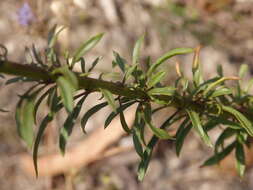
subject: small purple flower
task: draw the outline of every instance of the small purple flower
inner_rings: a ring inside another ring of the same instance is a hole
[[[20,9],[19,8],[17,15],[18,13],[18,21],[20,25],[24,26],[28,26],[35,18],[33,13],[32,12],[31,8],[27,2],[26,1]]]

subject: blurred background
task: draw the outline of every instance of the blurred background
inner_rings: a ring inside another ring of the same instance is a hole
[[[247,0],[83,0],[1,0],[0,5],[0,43],[5,45],[8,49],[8,59],[15,61],[22,62],[26,59],[25,52],[25,47],[30,47],[34,44],[38,51],[43,52],[47,42],[47,35],[49,31],[55,24],[68,27],[60,35],[57,44],[58,50],[62,52],[67,49],[71,52],[83,42],[92,36],[101,32],[105,32],[105,36],[97,46],[85,57],[87,64],[99,56],[103,57],[98,65],[94,75],[95,78],[102,72],[112,72],[111,63],[114,49],[130,63],[132,49],[139,36],[145,33],[146,37],[141,57],[144,61],[150,55],[153,60],[172,48],[181,47],[195,47],[202,44],[201,61],[206,79],[216,74],[216,66],[221,64],[224,69],[225,75],[235,75],[240,65],[244,63],[248,64],[252,72],[253,56],[253,0]],[[180,158],[176,156],[173,142],[162,141],[157,146],[146,176],[142,183],[138,182],[136,175],[139,159],[132,147],[132,139],[119,130],[120,126],[117,121],[104,132],[103,127],[106,116],[111,112],[110,108],[104,109],[91,118],[88,124],[88,134],[84,135],[80,129],[80,125],[78,121],[67,148],[69,154],[65,159],[61,157],[58,148],[58,131],[66,115],[64,111],[59,114],[55,121],[51,123],[40,147],[41,175],[37,180],[34,176],[30,152],[17,136],[13,111],[17,102],[17,96],[30,86],[27,84],[18,84],[5,86],[2,80],[0,84],[0,106],[13,112],[0,113],[0,189],[7,190],[54,190],[58,189],[75,190],[122,190],[126,189],[137,190],[212,190],[253,190],[253,171],[249,164],[245,178],[241,179],[237,176],[233,165],[235,161],[230,157],[222,162],[220,166],[204,168],[199,167],[208,156],[212,155],[212,151],[200,142],[193,132],[188,136]],[[178,58],[186,75],[190,77],[191,71],[192,54]],[[175,77],[175,58],[163,67],[167,70],[167,82],[173,81]],[[88,98],[81,115],[91,107],[100,102],[98,93]],[[155,122],[158,123],[171,113],[171,109],[155,117]],[[131,123],[134,111],[130,109],[126,113]],[[46,106],[40,113],[39,119],[43,118],[47,110]],[[248,155],[250,164],[253,159],[253,153],[249,150]],[[213,131],[212,138],[217,138],[217,133]],[[57,164],[58,170],[53,171]]]

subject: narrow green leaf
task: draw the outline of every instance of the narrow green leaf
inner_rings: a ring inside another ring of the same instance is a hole
[[[143,153],[142,159],[139,165],[138,170],[138,180],[141,181],[143,180],[145,175],[147,171],[148,166],[152,156],[153,149],[157,142],[158,142],[158,138],[155,136],[156,137],[152,137],[150,141],[146,147],[146,148]]]
[[[222,109],[227,112],[235,116],[235,117],[240,123],[243,128],[247,131],[250,136],[253,136],[253,128],[251,122],[242,114],[238,111],[231,107],[227,106],[222,106]]]
[[[61,100],[61,96],[60,98],[57,93],[58,93],[57,88],[54,88],[49,94],[47,100],[47,104],[49,108],[50,111],[55,110],[57,105]]]
[[[124,78],[125,81],[129,79],[130,75],[131,77],[133,73],[137,68],[138,63],[137,63],[133,65],[132,65],[126,69],[125,75]]]
[[[67,65],[60,67],[54,70],[52,73],[56,75],[59,74],[63,76],[64,78],[68,80],[71,85],[72,85],[73,89],[76,89],[77,90],[79,86],[78,84],[78,80],[76,75],[69,69]]]
[[[168,52],[161,57],[153,64],[152,64],[147,73],[147,76],[149,76],[155,71],[158,66],[159,66],[164,62],[170,58],[176,55],[178,55],[191,53],[195,50],[192,48],[177,48],[175,49],[174,49]]]
[[[84,115],[81,120],[81,126],[84,133],[86,133],[85,131],[85,127],[89,118],[94,114],[100,110],[101,109],[108,105],[108,103],[106,102],[102,102],[104,103],[101,103],[93,107],[87,111]]]
[[[109,91],[105,89],[100,89],[100,90],[107,101],[108,103],[116,114],[117,111],[116,110],[116,104],[112,93]]]
[[[30,82],[35,81],[33,79],[24,77],[13,77],[15,78],[8,79],[5,83],[5,85],[14,84],[12,83],[21,82]]]
[[[146,174],[150,159],[151,159],[153,149],[156,144],[157,144],[158,140],[159,140],[157,136],[153,135],[153,137],[152,137],[147,145],[145,150],[144,151],[143,156],[138,168],[138,180],[141,181],[142,181],[145,175]],[[163,129],[170,124],[167,123],[173,123],[173,121],[172,121],[176,115],[181,111],[179,110],[178,110],[168,118],[161,127],[161,129]]]
[[[12,84],[18,82],[22,82],[24,78],[25,77],[15,77],[13,78],[9,79],[5,82],[5,86],[6,85]]]
[[[221,64],[217,65],[216,71],[217,69],[217,74],[221,77],[223,77],[223,69]]]
[[[145,122],[143,118],[143,116],[142,103],[139,103],[135,112],[135,118],[134,123],[132,129],[135,133],[139,140],[143,145],[146,145],[145,136]]]
[[[137,41],[135,44],[133,51],[132,60],[132,64],[134,64],[138,63],[140,52],[141,46],[144,40],[144,37],[146,36],[142,35]]]
[[[237,142],[236,144],[235,151],[236,163],[236,167],[237,171],[241,178],[242,177],[243,177],[245,172],[246,166],[245,159],[245,155],[243,145],[241,143]]]
[[[56,79],[57,87],[58,85],[60,91],[60,95],[62,99],[64,106],[69,113],[71,113],[73,110],[74,104],[73,95],[75,90],[72,84],[67,79],[62,76],[61,76]]]
[[[232,90],[228,88],[224,87],[223,88],[217,89],[211,93],[209,97],[212,98],[213,98],[226,95],[232,94]]]
[[[50,29],[48,35],[48,40],[47,38],[48,46],[50,43],[51,45],[54,37],[55,37],[55,33],[57,25],[55,25],[51,28]]]
[[[157,127],[153,126],[151,119],[152,112],[150,104],[145,104],[144,111],[144,116],[143,120],[144,119],[146,123],[152,131],[158,138],[163,139],[172,139],[172,138],[168,133],[166,130],[159,128],[155,128]]]
[[[140,139],[136,133],[135,129],[134,131],[133,129],[133,141],[135,149],[138,155],[141,157],[143,156],[143,150],[142,145]]]
[[[235,147],[235,143],[233,143],[231,144],[225,148],[220,152],[219,152],[213,156],[211,157],[202,164],[202,167],[206,166],[210,166],[216,164],[217,164],[222,160],[228,155],[230,154]]]
[[[104,125],[104,128],[106,128],[116,116],[122,112],[130,106],[134,104],[135,102],[136,101],[132,101],[130,102],[129,102],[121,106],[116,109],[116,112],[111,112],[109,116],[107,118]]]
[[[50,113],[47,114],[42,121],[39,127],[35,141],[33,149],[33,158],[34,166],[36,174],[37,178],[38,177],[38,173],[37,160],[39,144],[43,135],[44,132],[49,123],[53,120],[55,113],[56,113],[62,109],[64,105],[63,104],[56,101],[51,102],[56,105],[52,105],[52,110],[51,108]],[[74,97],[74,99],[80,98],[84,94],[79,94]]]
[[[34,108],[33,116],[34,115],[33,117],[35,118],[35,125],[36,123],[37,113],[40,105],[42,102],[48,95],[49,94],[54,90],[55,90],[55,86],[51,88],[50,88],[42,95],[40,97],[36,102]]]
[[[53,103],[57,104],[56,105],[52,105],[52,109],[50,111],[44,118],[41,123],[39,127],[39,129],[36,136],[35,142],[33,148],[33,159],[34,167],[36,174],[37,178],[38,176],[38,166],[37,161],[39,145],[40,142],[44,132],[49,123],[53,120],[55,114],[63,108],[63,104],[55,101]],[[77,95],[73,98],[75,99],[79,98],[84,95],[83,94],[79,95]]]
[[[77,104],[73,110],[68,116],[64,123],[62,128],[60,129],[60,133],[59,144],[62,155],[66,154],[65,153],[65,149],[67,141],[72,132],[73,127],[77,118],[78,117],[81,110],[83,104],[88,95],[84,95],[77,103]]]
[[[103,36],[104,34],[105,33],[101,33],[99,34],[94,36],[88,40],[83,43],[80,47],[74,54],[73,58],[72,63],[71,65],[75,64],[76,60],[77,61],[82,57],[97,44]]]
[[[120,111],[120,120],[122,127],[126,133],[131,133],[131,129],[129,128],[127,123],[125,119],[125,117],[123,111]]]
[[[192,97],[200,92],[205,90],[210,84],[215,82],[219,80],[221,78],[219,77],[215,77],[213,78],[212,78],[202,83],[194,89],[195,90],[191,93],[191,97]]]
[[[49,123],[53,120],[53,116],[50,114],[48,114],[42,121],[39,127],[39,130],[38,130],[34,145],[33,150],[33,160],[35,172],[36,173],[36,177],[38,177],[38,166],[37,162],[38,152],[39,144],[43,135],[44,132]]]
[[[222,117],[210,117],[210,120],[206,123],[204,127],[206,131],[208,131],[212,129],[216,126],[220,124],[224,125],[236,130],[240,130],[241,129],[241,125],[240,124],[233,121],[228,120]]]
[[[248,92],[249,94],[249,91],[251,88],[253,84],[253,78],[251,79],[250,79],[245,89],[247,94]]]
[[[95,67],[98,63],[100,59],[101,61],[102,57],[97,57],[92,63],[90,69],[89,67],[88,72],[91,72]]]
[[[243,64],[240,66],[239,73],[239,77],[242,78],[245,76],[249,69],[247,64]]]
[[[209,85],[208,86],[204,91],[203,94],[205,96],[207,96],[210,91],[220,84],[222,84],[224,81],[229,80],[238,80],[238,78],[236,77],[223,77],[218,80],[214,82]]]
[[[190,110],[186,109],[188,110],[186,110],[189,116],[191,121],[194,128],[198,133],[202,139],[205,143],[207,145],[211,147],[213,146],[211,141],[207,133],[203,128],[201,124],[201,123],[198,113],[194,112],[196,111]]]
[[[58,29],[57,33],[56,30],[56,26],[57,28],[56,24],[50,31],[48,37],[48,46],[49,48],[53,48],[53,47],[55,44],[60,33],[64,28],[65,30],[65,27],[64,26]]]
[[[158,72],[155,74],[151,76],[150,80],[149,80],[147,85],[149,88],[154,86],[158,83],[163,79],[164,79],[164,78],[166,74],[166,72],[165,71],[162,71]]]
[[[155,88],[154,88],[148,91],[148,94],[152,96],[153,95],[160,95],[173,96],[176,90],[176,88],[172,87],[167,86],[169,87]]]
[[[202,73],[200,68],[199,68],[195,70],[193,74],[193,80],[196,87],[203,83],[203,78]]]
[[[113,54],[115,58],[115,61],[113,63],[119,66],[119,67],[124,74],[125,72],[126,62],[117,52],[113,51]]]
[[[220,135],[216,141],[215,146],[215,152],[218,152],[218,149],[221,145],[223,148],[224,144],[224,141],[235,134],[235,130],[231,128],[226,128]]]
[[[190,130],[192,127],[192,125],[187,123],[189,122],[189,120],[187,117],[180,125],[177,131],[176,135],[176,139],[175,143],[176,153],[178,157],[179,157],[184,141],[187,135],[190,131]]]
[[[36,49],[34,44],[33,43],[32,48],[33,55],[35,59],[40,66],[45,68],[46,67],[43,63],[40,53],[38,53]]]
[[[85,60],[82,56],[82,58],[80,58],[80,62],[82,73],[85,73],[86,72],[85,65]]]
[[[29,93],[36,87],[34,86],[33,86],[23,95],[17,105],[16,110],[15,118],[16,118],[17,129],[20,137],[23,139],[30,149],[32,147],[33,139],[33,126],[35,123],[35,119],[33,116],[34,109],[35,103],[35,99],[37,95],[45,86],[44,86],[40,88],[34,92],[30,94]]]

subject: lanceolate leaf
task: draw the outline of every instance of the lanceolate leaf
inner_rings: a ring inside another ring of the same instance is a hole
[[[42,121],[39,127],[39,130],[38,130],[34,145],[33,150],[33,161],[36,175],[38,178],[38,167],[37,162],[38,152],[39,144],[43,135],[44,132],[49,123],[53,120],[53,115],[49,114],[42,120]]]
[[[245,89],[246,92],[248,93],[251,88],[253,84],[253,78],[251,79],[250,79]]]
[[[146,104],[144,108],[144,119],[146,123],[150,128],[152,131],[158,138],[163,139],[172,139],[172,138],[168,133],[166,130],[159,128],[155,128],[157,127],[153,126],[151,119],[152,109],[151,111],[151,106],[148,104]]]
[[[120,120],[122,127],[126,133],[131,133],[132,132],[127,123],[125,119],[125,117],[123,111],[118,112],[120,113]],[[122,106],[122,104],[121,101],[122,101],[119,97],[119,105]]]
[[[229,127],[230,128],[234,129],[239,130],[241,129],[241,125],[240,124],[233,121],[231,121],[221,117],[211,117],[211,120],[210,120],[206,123],[204,127],[206,131],[208,131],[212,129],[219,124],[221,124]]]
[[[113,51],[113,54],[115,58],[115,61],[112,63],[114,63],[119,66],[119,67],[124,74],[125,72],[126,62],[117,52]]]
[[[129,79],[130,75],[131,77],[133,73],[137,68],[138,63],[137,63],[135,64],[134,64],[127,68],[126,72],[125,73],[124,79],[125,81]]]
[[[202,166],[202,167],[205,166],[210,166],[216,164],[217,164],[228,155],[230,154],[235,147],[235,143],[233,143],[231,144],[225,148],[220,152],[219,152],[213,156],[211,157],[207,160],[206,160]]]
[[[55,44],[57,40],[58,36],[60,33],[65,27],[63,27],[59,28],[57,32],[56,31],[57,25],[53,25],[55,26],[50,30],[48,37],[48,46],[49,48],[53,48],[53,47]]]
[[[131,129],[129,128],[127,123],[125,119],[125,117],[123,111],[121,111],[120,114],[120,120],[122,127],[126,133],[131,133]]]
[[[82,56],[82,58],[80,58],[80,62],[81,68],[82,73],[85,73],[86,72],[85,65],[85,60]]]
[[[219,89],[218,89],[212,92],[210,96],[208,97],[212,98],[221,96],[225,95],[232,94],[232,90],[228,88],[221,88]]]
[[[56,81],[57,85],[58,86],[60,90],[60,94],[64,105],[67,111],[70,113],[73,111],[74,104],[73,97],[75,89],[71,83],[65,78],[63,76],[59,76],[61,77],[58,77]]]
[[[190,130],[192,126],[191,124],[188,124],[189,120],[187,117],[181,124],[178,129],[176,135],[176,139],[175,143],[176,151],[177,156],[179,156],[184,142],[185,138],[190,131]]]
[[[147,145],[143,153],[143,156],[138,168],[138,178],[141,182],[142,181],[146,173],[149,164],[150,158],[151,160],[152,152],[154,147],[157,143],[159,139],[157,136],[153,135],[153,136]],[[167,126],[168,126],[168,123],[173,123],[173,121],[172,121],[174,118],[180,111],[181,110],[178,110],[168,118],[164,123],[167,123],[161,126],[162,130],[163,129]]]
[[[33,113],[35,120],[35,125],[36,123],[37,113],[40,105],[43,100],[48,96],[49,93],[56,89],[55,88],[55,87],[56,86],[52,87],[49,89],[42,95],[40,97],[36,102],[34,107],[34,111]]]
[[[227,106],[222,106],[222,109],[227,112],[235,116],[235,117],[240,123],[243,128],[247,131],[250,136],[253,136],[253,127],[251,122],[242,114],[238,111],[231,107]]]
[[[95,36],[94,36],[87,41],[82,44],[79,49],[75,52],[73,58],[72,65],[73,67],[73,64],[86,54],[89,50],[93,48],[100,40],[103,36],[105,34],[101,33],[99,34]]]
[[[207,86],[208,87],[204,90],[203,94],[204,96],[208,95],[208,93],[218,85],[223,83],[224,81],[229,80],[238,80],[238,78],[236,77],[223,77],[218,80],[214,82]]]
[[[228,138],[234,135],[236,131],[235,130],[230,128],[226,128],[221,134],[216,141],[215,146],[215,152],[217,152],[219,147],[222,146],[223,148],[224,144],[224,141]]]
[[[35,99],[37,95],[45,86],[44,86],[32,93],[31,92],[35,87],[30,88],[21,98],[17,105],[15,119],[16,117],[16,122],[19,135],[26,143],[30,148],[32,147],[33,139],[33,126],[35,123],[35,119],[33,114],[34,110],[35,103]]]
[[[143,150],[141,140],[139,135],[137,133],[136,135],[136,130],[133,130],[133,141],[135,149],[138,155],[141,157],[143,156]]]
[[[116,114],[117,111],[116,110],[116,104],[112,93],[109,91],[105,89],[100,89],[100,90],[104,96],[108,103]]]
[[[158,140],[158,138],[156,137],[152,137],[150,141],[146,147],[143,153],[142,159],[139,165],[138,170],[138,180],[141,181],[142,181],[147,171],[148,166],[151,158],[153,149]]]
[[[132,130],[135,134],[139,141],[144,145],[146,145],[145,138],[144,139],[145,122],[143,118],[143,116],[142,103],[139,103],[136,110],[135,115],[134,126],[133,124]]]
[[[38,172],[37,161],[38,152],[39,144],[46,128],[48,125],[53,119],[55,114],[63,108],[63,104],[55,101],[51,102],[56,105],[52,105],[52,108],[54,108],[49,111],[51,112],[47,114],[42,121],[39,127],[35,141],[33,149],[33,158],[34,166],[36,174],[36,176],[38,176]],[[77,95],[73,98],[75,99],[78,98],[83,95]]]
[[[203,129],[198,113],[192,110],[186,110],[189,116],[192,123],[192,125],[194,128],[198,133],[202,139],[207,145],[211,147],[213,146],[211,141],[208,135],[204,129]]]
[[[45,65],[44,65],[42,60],[41,57],[40,53],[38,52],[37,51],[34,44],[33,43],[32,48],[33,55],[36,61],[40,66],[45,68],[47,66]]]
[[[236,163],[236,167],[237,171],[241,178],[242,176],[243,178],[245,171],[246,166],[245,159],[245,155],[243,145],[239,142],[237,142],[236,145],[235,151]]]
[[[203,79],[201,70],[202,69],[198,68],[194,71],[193,75],[193,79],[195,86],[198,86],[203,83]]]
[[[73,110],[68,116],[64,123],[62,129],[61,127],[60,133],[59,144],[61,152],[64,156],[65,153],[65,149],[67,141],[72,132],[73,127],[77,118],[78,117],[81,110],[83,104],[88,95],[84,95],[78,102],[76,106]]]
[[[30,79],[29,79],[25,77],[16,77],[12,78],[6,81],[5,85],[7,85],[12,84],[18,82],[30,82],[34,80]]]
[[[88,70],[88,72],[91,72],[95,67],[101,58],[102,57],[97,57],[93,62],[91,65],[91,66]]]
[[[137,41],[134,47],[133,51],[132,60],[132,64],[134,64],[138,63],[139,56],[140,52],[141,46],[144,40],[144,35],[142,35]]]
[[[173,87],[164,87],[160,88],[154,88],[148,91],[148,94],[151,95],[162,95],[171,96],[175,93],[176,89]]]
[[[107,118],[105,122],[104,127],[106,128],[117,115],[122,112],[127,108],[135,103],[135,101],[130,101],[132,102],[125,103],[125,104],[121,106],[116,109],[116,112],[112,112]]]
[[[93,107],[87,111],[84,115],[81,120],[81,126],[84,133],[86,133],[85,131],[85,127],[89,118],[94,114],[100,110],[101,109],[108,105],[108,103],[106,102],[102,102],[104,103],[101,103]]]
[[[159,66],[164,62],[170,58],[176,55],[191,53],[195,50],[191,48],[177,48],[175,49],[174,49],[168,52],[161,57],[153,64],[152,64],[147,73],[148,77],[149,76],[155,71],[158,66]]]
[[[242,78],[245,76],[249,69],[247,64],[242,64],[240,67],[239,73],[239,77]]]
[[[73,99],[74,93],[78,88],[78,80],[75,74],[71,71],[69,69],[67,65],[65,65],[54,70],[54,71],[51,73],[57,76],[57,80],[56,78],[57,87],[58,86],[60,91],[60,95],[63,101],[64,106],[69,113],[71,113],[73,109],[74,104]]]
[[[165,71],[161,71],[157,73],[153,75],[152,75],[147,85],[148,87],[152,87],[156,85],[158,83],[165,77],[166,73]]]
[[[52,72],[54,74],[58,74],[62,76],[69,81],[69,82],[73,87],[74,89],[78,89],[79,85],[78,87],[78,80],[75,74],[69,69],[67,65],[60,67],[56,69]]]

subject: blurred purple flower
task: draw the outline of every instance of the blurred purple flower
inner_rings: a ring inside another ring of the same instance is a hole
[[[20,25],[24,26],[28,26],[35,18],[33,13],[32,12],[31,8],[27,2],[26,1],[20,9],[19,8],[17,15],[18,13],[18,21]]]

